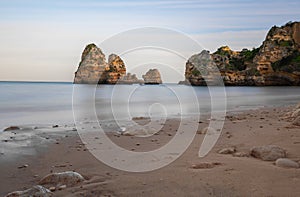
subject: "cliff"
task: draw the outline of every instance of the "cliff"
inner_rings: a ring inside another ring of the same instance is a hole
[[[216,81],[217,77],[216,71],[210,70],[215,66],[219,69],[225,85],[246,85],[253,86],[276,85],[300,85],[300,22],[291,22],[281,27],[272,27],[266,36],[265,40],[259,48],[255,48],[251,50],[245,49],[241,51],[233,51],[227,46],[220,47],[216,52],[210,54],[206,51],[194,55],[187,61],[185,75],[186,80],[185,83],[189,83],[192,85],[206,85],[207,82],[216,85],[221,82]]]
[[[126,74],[126,68],[124,63],[122,59],[118,56],[114,54],[111,54],[107,63],[105,56],[101,50],[94,44],[90,44],[85,47],[81,57],[81,61],[77,70],[75,73],[74,83],[93,84],[103,83],[110,84],[115,84],[122,77]]]

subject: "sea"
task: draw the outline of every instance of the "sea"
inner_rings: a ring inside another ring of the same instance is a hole
[[[200,87],[172,84],[150,85],[141,85],[137,84],[131,85],[75,85],[71,83],[59,82],[0,82],[0,131],[7,127],[14,125],[53,125],[74,124],[74,118],[80,109],[86,105],[93,106],[94,111],[91,111],[91,115],[96,115],[100,120],[123,119],[130,119],[136,117],[186,117],[201,113],[205,114],[217,111],[237,112],[265,107],[270,107],[283,106],[295,104],[300,102],[300,87],[288,87],[284,86],[268,87]]]

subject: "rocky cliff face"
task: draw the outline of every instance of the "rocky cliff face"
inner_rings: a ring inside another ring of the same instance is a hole
[[[126,75],[126,69],[125,64],[119,56],[115,54],[110,55],[107,63],[105,56],[101,50],[94,44],[88,44],[84,50],[81,57],[81,61],[77,70],[75,73],[74,83],[79,84],[144,84],[142,83],[149,84],[158,84],[162,83],[161,77],[159,71],[156,69],[151,69],[143,76],[144,80],[140,79],[139,80],[135,74],[127,73]]]
[[[120,78],[126,74],[126,70],[125,65],[121,58],[113,53],[109,57],[107,64],[105,56],[103,53],[100,48],[99,48],[94,44],[87,45],[82,54],[81,61],[77,70],[75,73],[74,83],[96,84],[100,83],[115,84]]]
[[[94,44],[90,44],[88,45],[87,45],[82,54],[80,63],[78,69],[75,73],[74,83],[81,83],[96,84],[100,81],[105,81],[106,79],[105,72],[109,67],[107,63],[106,62],[105,56],[101,50]]]
[[[111,84],[116,84],[120,78],[122,78],[126,73],[126,69],[125,65],[123,61],[118,55],[112,54],[109,57],[108,62],[109,68],[106,72],[106,83]]]
[[[278,27],[274,26],[268,33],[266,39],[263,43],[258,53],[253,60],[254,63],[257,67],[261,74],[266,74],[271,73],[278,70],[284,70],[284,68],[274,66],[276,65],[273,64],[279,61],[290,56],[294,53],[299,53],[299,49],[300,43],[299,39],[300,29],[300,23],[289,23],[282,27]]]
[[[147,84],[160,84],[162,83],[161,76],[158,70],[156,69],[150,69],[146,74],[142,76],[144,80],[144,83]]]
[[[128,73],[126,75],[121,77],[118,82],[120,84],[143,84],[144,82],[143,80],[136,78],[138,77],[134,74]]]
[[[201,53],[193,55],[194,56],[190,57],[186,64],[186,69],[185,74],[186,78],[186,82],[191,84],[192,85],[198,85],[200,86],[205,85],[209,82],[217,85],[218,79],[217,81],[217,76],[216,72],[219,70],[215,69],[214,62],[209,53],[209,51],[203,50]]]
[[[200,53],[193,56],[187,61],[185,74],[186,82],[195,85],[205,85],[207,81],[214,80],[215,71],[211,71],[212,64],[216,66],[220,71],[225,85],[254,85],[258,86],[267,85],[300,85],[300,22],[293,22],[281,27],[272,27],[268,33],[264,42],[260,47],[252,50],[244,49],[241,51],[233,51],[227,46],[222,47],[212,54],[205,52]],[[203,61],[204,53],[206,53],[205,57],[206,61]],[[204,62],[209,62],[208,64]]]

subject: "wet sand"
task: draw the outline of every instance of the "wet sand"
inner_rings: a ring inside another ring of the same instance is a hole
[[[25,189],[37,184],[40,179],[51,172],[61,172],[71,170],[78,172],[88,179],[84,183],[58,191],[54,191],[54,196],[300,196],[300,169],[288,169],[275,166],[273,162],[264,161],[251,157],[236,157],[230,154],[219,154],[218,150],[235,146],[238,152],[248,153],[251,147],[270,144],[279,146],[287,151],[287,158],[300,162],[300,127],[294,126],[288,120],[281,118],[294,106],[275,108],[267,108],[246,111],[238,114],[228,114],[221,136],[216,145],[205,158],[198,158],[199,147],[205,135],[197,134],[193,142],[186,152],[177,160],[164,168],[150,172],[140,173],[130,173],[117,170],[103,164],[90,154],[76,132],[71,127],[64,130],[62,135],[49,135],[47,145],[41,149],[39,145],[35,146],[37,152],[31,155],[20,156],[12,159],[6,159],[5,154],[0,156],[0,176],[1,180],[0,189],[0,197],[12,191]],[[140,151],[155,149],[169,141],[174,135],[178,126],[178,119],[167,120],[160,134],[145,138],[110,134],[112,141],[129,150]],[[219,164],[208,168],[194,169],[193,166],[206,162]],[[206,127],[209,121],[205,119],[199,124],[199,130]],[[25,164],[29,166],[24,168],[17,168]]]

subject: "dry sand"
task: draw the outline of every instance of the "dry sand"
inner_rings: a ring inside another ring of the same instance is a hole
[[[107,166],[96,159],[86,149],[75,132],[67,136],[63,135],[48,143],[48,148],[43,148],[34,155],[23,156],[10,160],[3,159],[5,155],[0,155],[0,176],[1,180],[0,189],[0,196],[16,190],[22,190],[37,184],[42,177],[52,172],[61,172],[69,170],[73,170],[83,175],[87,180],[82,184],[54,192],[54,196],[270,196],[300,196],[300,169],[288,169],[275,166],[273,162],[267,162],[251,157],[235,157],[230,154],[217,154],[220,149],[235,146],[238,152],[248,153],[253,146],[267,145],[271,144],[280,146],[287,151],[287,158],[300,162],[300,127],[292,126],[290,122],[281,118],[286,113],[294,107],[282,107],[280,108],[265,108],[258,110],[252,110],[233,115],[231,118],[227,118],[221,135],[216,145],[205,158],[198,158],[199,147],[204,137],[204,134],[197,134],[193,142],[186,152],[178,160],[163,168],[155,171],[142,173],[132,173],[120,171]],[[174,119],[167,121],[159,135],[146,138],[141,138],[111,134],[110,138],[117,144],[130,150],[141,151],[155,149],[169,141],[175,134],[178,122]],[[208,126],[208,119],[199,124],[199,130]],[[25,164],[29,166],[25,168],[17,168]],[[38,151],[40,146],[35,146]]]

